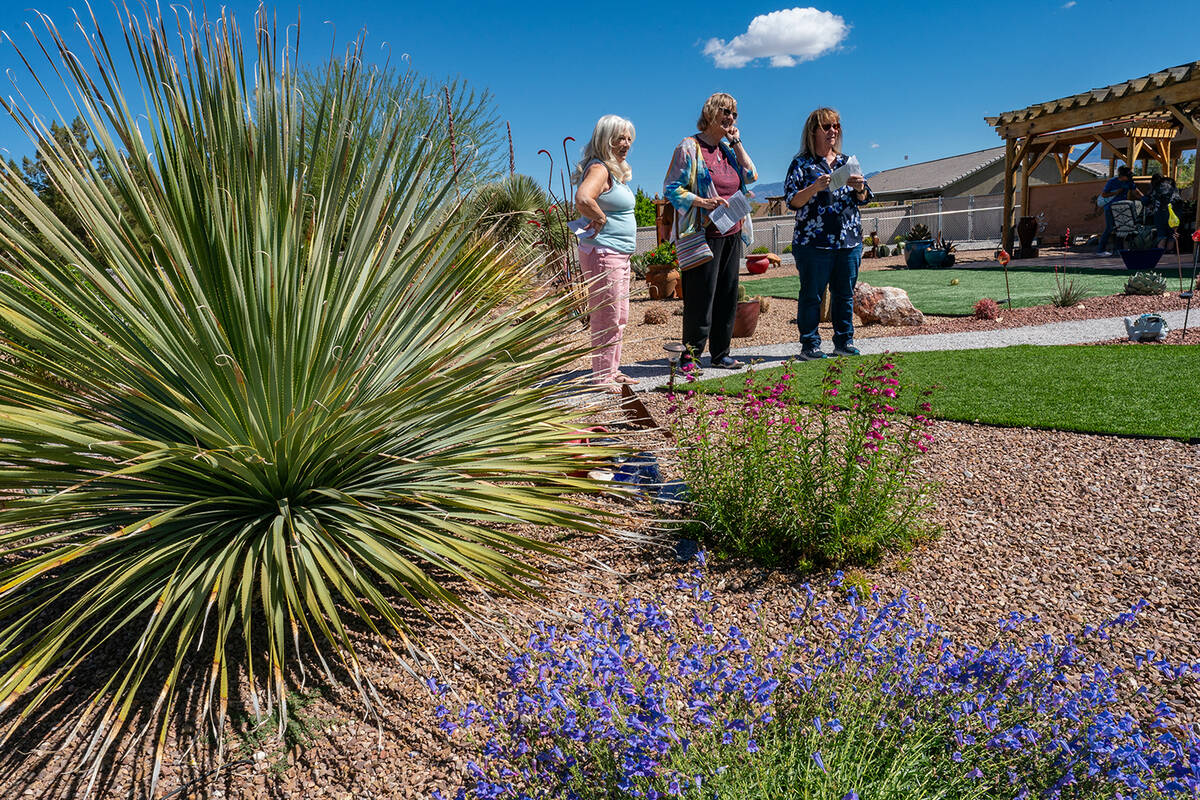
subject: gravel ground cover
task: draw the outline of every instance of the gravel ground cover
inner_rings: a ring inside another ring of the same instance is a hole
[[[1152,603],[1128,641],[1129,652],[1151,649],[1174,660],[1200,661],[1196,619],[1200,619],[1200,525],[1197,521],[1200,473],[1200,447],[1173,442],[942,423],[934,430],[938,437],[920,469],[941,487],[932,514],[944,535],[913,552],[893,555],[856,576],[891,593],[905,588],[920,598],[949,633],[977,642],[991,641],[995,621],[1013,610],[1040,614],[1042,631],[1061,636],[1121,612],[1143,596]],[[210,738],[187,728],[174,742],[162,789],[169,793],[183,780],[199,781],[174,797],[419,798],[454,781],[470,754],[446,747],[434,724],[435,701],[420,681],[376,647],[369,647],[366,669],[386,703],[381,721],[360,719],[351,693],[341,689],[316,697],[303,710],[305,737],[288,748],[231,735],[230,767],[207,779],[196,755]],[[549,564],[546,602],[538,608],[499,601],[491,614],[513,640],[522,641],[529,621],[549,615],[573,616],[594,596],[668,595],[682,570],[669,543],[639,546],[611,535],[564,539],[578,565]],[[498,632],[459,641],[434,625],[428,632],[429,647],[464,698],[499,684],[503,677],[505,640]],[[711,565],[712,581],[734,616],[756,600],[786,605],[797,577],[728,561]],[[71,791],[51,791],[33,754],[59,758],[44,742],[22,740],[10,754],[10,768],[0,780],[0,797],[70,797]],[[650,525],[631,512],[654,513],[652,508],[613,501],[610,508],[623,516],[622,527],[645,535]],[[1193,721],[1200,706],[1200,686],[1190,682],[1171,694]],[[136,759],[130,758],[103,796],[128,797]],[[653,434],[642,434],[637,446],[657,449],[666,443]],[[661,420],[668,400],[655,394],[646,401]]]
[[[936,441],[920,468],[941,487],[932,514],[944,535],[913,552],[893,555],[855,576],[891,593],[907,589],[920,598],[950,633],[978,642],[991,641],[995,620],[1011,611],[1040,613],[1042,630],[1060,636],[1119,613],[1144,596],[1152,603],[1128,641],[1129,652],[1152,649],[1174,660],[1200,661],[1200,522],[1200,445],[940,422]],[[435,701],[422,682],[361,631],[367,657],[363,670],[374,682],[385,709],[380,719],[363,719],[355,693],[343,687],[313,693],[316,659],[298,724],[281,745],[270,730],[223,731],[228,748],[221,761],[207,756],[216,740],[197,719],[184,719],[171,735],[160,793],[176,798],[426,798],[434,788],[456,785],[470,753],[446,745],[436,728]],[[446,620],[415,621],[440,669],[465,699],[502,683],[506,643],[523,640],[533,619],[571,619],[594,597],[666,594],[686,569],[675,560],[672,540],[651,540],[653,508],[608,501],[620,524],[609,534],[584,537],[543,530],[537,535],[562,542],[577,562],[547,561],[546,601],[537,607],[495,600],[487,613],[497,627],[476,637],[454,635]],[[4,750],[0,797],[79,797],[78,774],[56,782],[50,778],[71,751],[61,746],[66,732],[53,714],[30,732],[9,742]],[[920,329],[862,327],[858,336],[966,330],[1130,314],[1181,307],[1169,295],[1161,298],[1094,298],[1074,309],[1035,308],[1014,310],[998,321],[932,320]],[[712,579],[734,617],[756,600],[786,605],[797,576],[729,562],[710,565]],[[96,793],[100,797],[138,797],[146,772],[145,753],[127,752],[114,763],[113,778]],[[777,300],[759,333],[778,342],[794,340],[795,304]],[[661,342],[678,338],[677,317],[653,340],[627,346],[625,362],[661,357]],[[1188,720],[1200,719],[1200,688],[1193,681],[1171,692]],[[81,675],[56,710],[70,709],[72,699],[91,689]],[[634,437],[634,446],[659,450],[667,445],[656,433]],[[662,420],[668,400],[652,393],[645,401]],[[667,451],[661,452],[668,477],[672,468]]]

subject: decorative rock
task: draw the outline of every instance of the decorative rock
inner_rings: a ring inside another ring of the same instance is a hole
[[[855,288],[854,299],[855,311],[865,324],[876,323],[889,326],[918,326],[924,324],[925,318],[922,312],[914,307],[905,291],[895,287],[875,287],[860,281]]]
[[[780,266],[782,262],[781,258],[778,254],[774,253],[767,253],[766,256],[770,263],[772,267]]]

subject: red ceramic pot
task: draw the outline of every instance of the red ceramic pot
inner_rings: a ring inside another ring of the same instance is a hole
[[[767,254],[754,254],[746,257],[747,270],[751,274],[757,275],[764,274],[768,269],[770,265],[770,261]]]

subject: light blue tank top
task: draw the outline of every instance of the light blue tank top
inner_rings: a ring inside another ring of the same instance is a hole
[[[596,246],[608,248],[619,253],[632,254],[636,249],[636,221],[634,213],[635,195],[628,186],[613,179],[611,188],[598,195],[596,203],[605,213],[607,221],[603,229],[593,237],[584,241]],[[603,163],[594,159],[587,165],[589,169],[592,163]]]

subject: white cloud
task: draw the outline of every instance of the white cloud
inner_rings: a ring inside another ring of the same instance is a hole
[[[870,144],[870,148],[872,149],[876,149],[880,147],[880,144],[876,142],[871,142]]]
[[[757,16],[751,21],[746,32],[728,41],[716,38],[709,39],[704,48],[704,54],[713,58],[714,64],[721,68],[740,68],[757,59],[766,58],[772,67],[789,67],[818,57],[837,47],[847,36],[849,27],[843,18],[830,12],[808,7],[785,9]]]
[[[1064,3],[1062,6],[1063,9],[1069,9],[1077,5],[1077,0],[1068,0],[1068,2]]]

